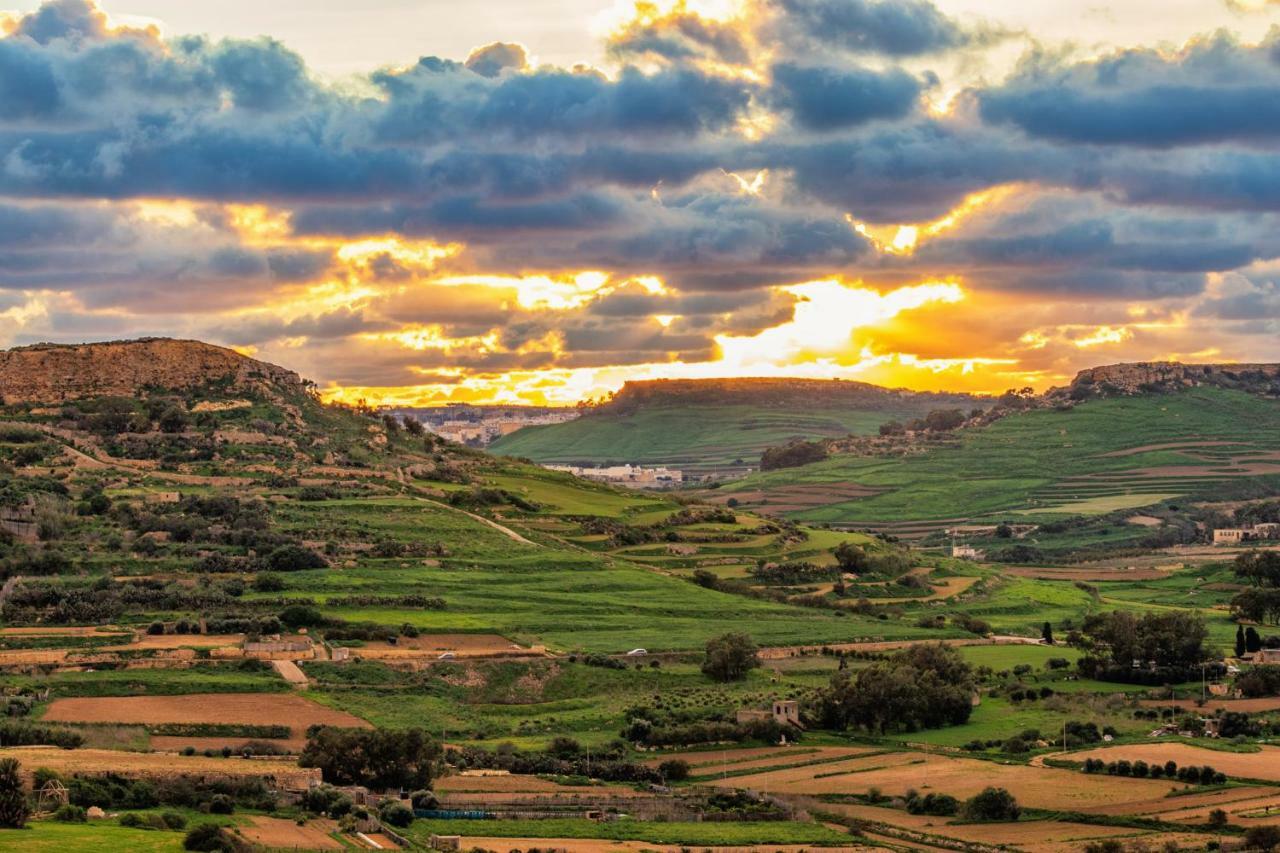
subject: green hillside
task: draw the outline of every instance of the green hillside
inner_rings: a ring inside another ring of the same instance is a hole
[[[795,440],[872,434],[887,420],[911,420],[939,408],[970,408],[983,402],[965,395],[925,394],[894,391],[860,383],[795,380],[708,380],[676,383],[630,383],[610,401],[572,422],[526,428],[496,441],[490,448],[495,453],[524,457],[546,464],[632,464],[677,467],[689,474],[733,474],[757,467],[763,450]]]
[[[928,525],[960,520],[1023,517],[1037,519],[1095,515],[1152,505],[1173,498],[1203,499],[1268,491],[1280,481],[1280,401],[1236,391],[1204,387],[1176,392],[1100,399],[1064,409],[1042,409],[1006,417],[988,426],[963,431],[956,442],[900,457],[837,455],[813,465],[755,475],[727,486],[720,493],[737,496],[737,504],[811,521]],[[813,495],[828,495],[830,500],[814,501]]]

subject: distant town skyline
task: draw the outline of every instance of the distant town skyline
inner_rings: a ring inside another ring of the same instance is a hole
[[[0,195],[0,346],[160,335],[206,339],[304,373],[331,398],[410,406],[450,402],[564,404],[614,391],[627,379],[756,376],[837,377],[919,389],[987,392],[1062,384],[1084,366],[1135,360],[1280,361],[1280,2],[1265,0],[1015,3],[1008,0],[750,0],[624,3],[589,0],[464,4],[399,0],[196,4],[185,0],[0,0]]]

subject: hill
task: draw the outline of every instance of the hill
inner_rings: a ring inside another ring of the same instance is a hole
[[[940,408],[972,408],[990,401],[965,394],[926,393],[886,388],[859,382],[795,379],[745,378],[629,382],[609,399],[584,411],[583,417],[568,423],[525,428],[497,441],[490,447],[493,452],[528,458],[541,463],[591,465],[622,463],[678,467],[693,475],[733,475],[756,467],[763,450],[789,441],[872,433],[887,420],[910,420]]]
[[[802,554],[826,560],[841,542],[871,544],[858,534],[803,533],[744,512],[740,516],[610,488],[443,441],[412,421],[322,404],[293,372],[199,342],[155,340],[32,347],[2,353],[4,406],[0,408],[0,503],[10,520],[0,535],[0,575],[24,578],[3,604],[6,621],[103,622],[146,625],[156,619],[208,619],[231,626],[254,624],[291,604],[315,609],[315,619],[387,630],[483,631],[558,649],[616,652],[636,647],[691,649],[751,613],[760,638],[788,642],[837,639],[860,626],[870,634],[913,634],[916,629],[787,604],[786,595],[752,599],[690,584],[701,550],[712,550],[717,561],[737,550],[740,565]],[[646,541],[681,547],[680,567],[625,550]],[[250,585],[258,574],[277,574],[285,579],[260,588]],[[214,578],[208,594],[190,595],[189,586]]]
[[[1205,383],[1186,383],[1166,392],[1138,391],[1149,375],[1133,371],[1134,392],[1012,413],[908,451],[901,448],[866,454],[836,454],[817,464],[752,476],[724,487],[718,500],[734,497],[737,506],[808,521],[831,522],[913,535],[937,531],[954,524],[1016,520],[1032,521],[1131,514],[1139,509],[1167,502],[1209,501],[1274,494],[1280,483],[1280,400]],[[1120,381],[1120,372],[1113,368],[1103,374]]]
[[[0,398],[7,402],[59,403],[70,400],[108,396],[135,397],[150,389],[189,390],[204,385],[218,385],[230,389],[277,387],[294,391],[303,390],[303,380],[294,372],[243,356],[231,350],[200,342],[157,338],[75,345],[41,344],[0,351]]]

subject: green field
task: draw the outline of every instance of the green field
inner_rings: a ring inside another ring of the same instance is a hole
[[[813,465],[753,475],[725,486],[722,493],[763,491],[767,499],[795,485],[854,484],[883,491],[872,496],[795,510],[788,515],[808,521],[888,523],[1005,517],[1015,514],[1034,519],[1096,514],[1151,505],[1175,497],[1208,499],[1242,490],[1273,489],[1280,480],[1280,465],[1266,456],[1280,449],[1280,435],[1274,427],[1280,417],[1280,401],[1218,388],[1198,388],[1174,393],[1094,400],[1067,410],[1039,410],[1005,417],[986,427],[962,431],[957,442],[900,458],[837,455]]]
[[[649,843],[707,846],[744,846],[766,844],[808,844],[818,846],[837,846],[850,843],[848,834],[814,823],[766,821],[741,823],[717,823],[645,822],[626,819],[606,822],[565,818],[557,819],[483,821],[419,820],[409,830],[411,838],[425,842],[432,834],[516,838],[564,838],[644,841]]]
[[[633,464],[675,467],[694,474],[757,467],[762,450],[799,438],[840,437],[850,434],[872,434],[886,421],[908,419],[925,414],[930,406],[904,404],[892,410],[871,411],[819,405],[803,410],[771,410],[749,405],[654,406],[627,415],[596,414],[561,424],[525,428],[496,441],[490,448],[491,452],[524,457],[551,464]]]

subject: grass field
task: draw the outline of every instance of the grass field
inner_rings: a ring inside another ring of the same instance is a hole
[[[116,850],[143,853],[176,853],[183,850],[184,833],[122,827],[110,821],[97,821],[85,824],[63,823],[48,821],[35,821],[22,830],[0,829],[0,850],[24,851],[24,853],[99,853],[103,850]]]
[[[868,411],[820,405],[806,411],[762,409],[747,405],[656,406],[627,415],[595,415],[561,424],[526,428],[496,441],[490,448],[495,453],[527,457],[543,463],[578,464],[623,463],[677,467],[690,473],[757,467],[762,450],[798,438],[839,437],[851,434],[872,434],[883,422],[921,417],[930,407],[926,404],[917,406],[905,405],[890,411]]]
[[[963,431],[957,443],[902,458],[836,456],[809,466],[753,475],[721,490],[745,493],[827,483],[854,483],[880,492],[863,498],[800,509],[789,515],[811,521],[878,522],[993,517],[1010,514],[1049,518],[1143,507],[1177,496],[1211,496],[1241,481],[1280,477],[1280,462],[1273,457],[1280,440],[1272,426],[1280,416],[1280,402],[1236,391],[1200,388],[1176,393],[1095,400],[1066,411],[1042,410],[1006,417],[985,428]]]
[[[768,844],[809,844],[819,846],[834,846],[851,843],[849,836],[820,824],[770,821],[739,823],[668,823],[646,822],[625,819],[607,822],[565,818],[561,819],[472,821],[421,820],[414,823],[409,831],[411,839],[426,842],[431,834],[523,838],[564,838],[644,841],[649,843],[709,846],[744,846]]]

